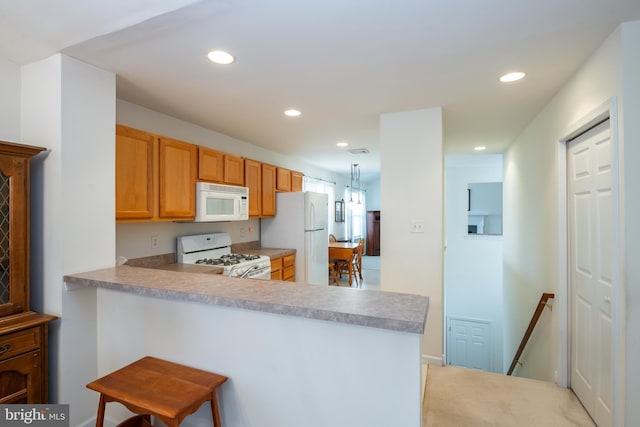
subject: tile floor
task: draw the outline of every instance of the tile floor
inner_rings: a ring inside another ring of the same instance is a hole
[[[380,256],[363,256],[362,266],[363,280],[356,283],[354,279],[352,282],[352,287],[375,290],[380,290]],[[339,282],[338,286],[345,287],[349,287],[348,279],[348,275],[343,274],[342,279],[339,278]]]

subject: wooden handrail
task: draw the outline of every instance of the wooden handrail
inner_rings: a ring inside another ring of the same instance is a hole
[[[511,375],[519,361],[519,359],[543,311],[546,306],[552,307],[548,304],[548,300],[554,298],[554,293],[543,293],[538,304],[527,329],[519,346],[512,362],[506,375]]]

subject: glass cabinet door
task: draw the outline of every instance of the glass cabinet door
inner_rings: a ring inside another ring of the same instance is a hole
[[[10,178],[0,172],[0,306],[10,303],[11,299],[10,278],[10,204]]]
[[[38,147],[34,147],[0,141],[0,317],[29,311],[29,176],[30,158],[45,149]]]

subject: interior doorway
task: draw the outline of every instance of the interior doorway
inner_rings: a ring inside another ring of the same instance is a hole
[[[469,232],[469,222],[472,216],[475,221],[480,216],[487,225],[489,216],[495,213],[470,198],[469,183],[503,183],[503,158],[501,154],[493,155],[478,155],[445,155],[445,200],[444,313],[446,321],[444,335],[445,363],[460,366],[475,365],[474,369],[481,369],[504,374],[503,349],[503,264],[502,236],[497,234]],[[450,319],[473,321],[475,325],[455,321],[451,323]],[[473,348],[480,352],[472,356]]]
[[[558,318],[560,323],[559,346],[559,384],[570,387],[599,426],[617,425],[621,407],[620,391],[624,382],[620,375],[624,370],[620,347],[624,339],[624,318],[621,314],[621,308],[624,304],[620,281],[620,263],[621,257],[618,170],[618,152],[616,102],[615,97],[572,126],[558,145],[560,223],[558,285]]]

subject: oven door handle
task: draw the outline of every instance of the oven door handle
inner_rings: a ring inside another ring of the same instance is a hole
[[[251,266],[239,277],[241,278],[245,278],[252,272],[259,269],[260,268],[258,264],[256,264]]]

